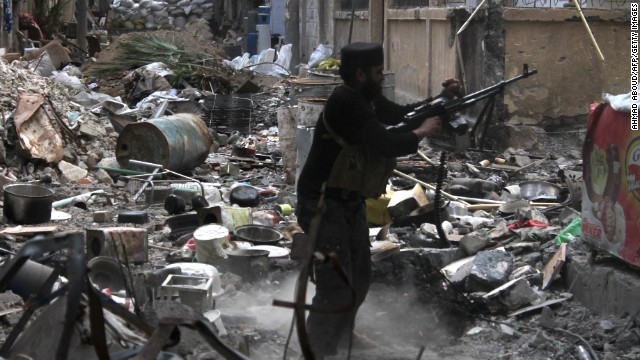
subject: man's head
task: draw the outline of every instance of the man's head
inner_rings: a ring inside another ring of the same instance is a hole
[[[342,48],[341,53],[341,59],[340,74],[345,83],[361,91],[366,98],[373,99],[381,95],[382,90],[381,84],[384,79],[383,71],[384,65],[384,57],[381,45],[372,43],[353,43]]]

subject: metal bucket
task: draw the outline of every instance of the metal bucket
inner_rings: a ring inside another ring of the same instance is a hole
[[[307,97],[326,98],[332,93],[336,86],[342,84],[342,80],[339,78],[325,78],[321,79],[315,78],[298,78],[290,81],[291,85],[290,105],[294,105],[298,104],[299,99]]]
[[[4,192],[3,196],[4,212],[4,216],[10,221],[17,224],[35,224],[47,222],[51,219],[52,206],[54,191],[43,186],[32,184],[10,184],[3,187]]]
[[[307,159],[310,150],[314,135],[315,127],[298,126],[296,129],[297,158],[296,184],[302,169]]]
[[[127,167],[130,159],[139,160],[161,165],[166,169],[177,171],[190,170],[203,163],[209,153],[213,141],[205,123],[198,115],[183,113],[151,120],[126,125],[118,138],[116,148],[116,159],[122,167]]]
[[[265,250],[241,249],[228,251],[228,270],[233,273],[242,277],[250,283],[265,277],[268,272],[268,261],[269,251]]]
[[[320,115],[324,109],[327,102],[327,98],[315,97],[306,97],[298,99],[298,125],[301,126],[311,127],[315,127]]]
[[[38,293],[45,284],[54,269],[31,260],[27,260],[17,272],[9,281],[6,288],[21,296],[25,301],[30,297]],[[50,284],[48,288],[44,289],[44,294],[48,294],[53,284]]]

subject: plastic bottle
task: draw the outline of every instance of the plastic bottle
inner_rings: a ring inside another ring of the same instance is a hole
[[[558,234],[554,241],[555,241],[556,245],[559,245],[563,243],[568,243],[576,237],[581,235],[582,225],[582,218],[578,217],[571,222],[567,227]]]

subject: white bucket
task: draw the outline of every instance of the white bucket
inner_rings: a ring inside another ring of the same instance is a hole
[[[196,242],[196,258],[198,262],[215,266],[220,264],[221,261],[227,257],[224,248],[230,246],[228,243],[229,231],[227,228],[217,224],[209,224],[197,228],[193,235]]]

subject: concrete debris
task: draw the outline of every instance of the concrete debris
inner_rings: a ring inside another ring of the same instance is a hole
[[[78,183],[82,179],[86,178],[88,171],[80,167],[67,162],[63,160],[59,162],[58,167],[61,173],[62,178],[63,182],[68,184],[73,183]]]
[[[467,279],[466,286],[467,290],[471,292],[478,291],[489,291],[507,282],[514,260],[511,254],[501,250],[489,250],[477,253],[474,259],[470,275]]]
[[[474,255],[487,247],[493,242],[486,237],[474,232],[474,233],[467,234],[462,237],[460,241],[460,247],[465,250],[466,253],[470,255]]]

